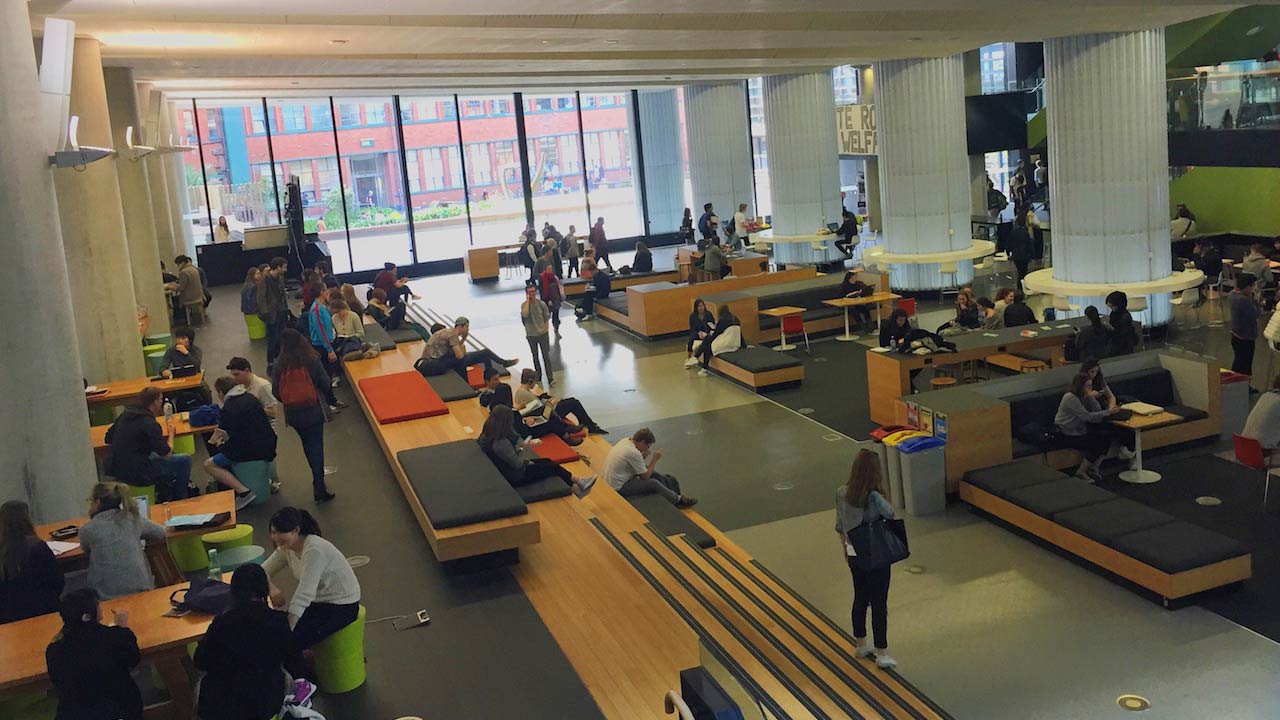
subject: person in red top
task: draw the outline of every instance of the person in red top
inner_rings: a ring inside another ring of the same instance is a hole
[[[378,273],[373,282],[373,288],[381,289],[386,293],[388,304],[392,306],[399,304],[406,295],[416,299],[421,299],[418,295],[412,293],[411,289],[407,287],[407,278],[398,278],[397,273],[397,266],[393,263],[387,261],[384,265],[384,270]]]
[[[548,265],[539,276],[538,283],[539,296],[548,306],[553,327],[556,338],[561,339],[559,314],[564,295],[560,279],[555,273],[555,269],[552,265]]]
[[[607,245],[607,240],[603,225],[604,221],[604,217],[598,217],[596,222],[590,231],[589,240],[596,252],[596,261],[598,266],[601,263],[607,266],[610,272],[613,272],[613,268],[609,259]]]

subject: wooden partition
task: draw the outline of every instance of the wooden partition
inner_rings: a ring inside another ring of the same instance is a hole
[[[720,304],[727,305],[730,311],[740,319],[743,339],[750,344],[764,344],[778,341],[781,337],[779,328],[762,329],[760,325],[760,310],[790,303],[784,302],[770,302],[766,299],[762,306],[760,295],[773,288],[763,287],[705,296],[708,309],[713,315],[717,314]],[[889,295],[889,275],[865,270],[856,272],[857,279],[875,288],[877,294]],[[807,332],[814,333],[844,329],[844,316],[839,316],[813,321],[806,321]],[[886,311],[891,307],[893,299],[873,303],[879,306],[882,317],[887,317]],[[832,286],[831,299],[839,297],[838,287]]]
[[[624,316],[597,304],[598,314],[629,329],[638,334],[650,338],[665,335],[687,332],[689,316],[694,299],[707,295],[815,277],[818,273],[812,268],[798,268],[790,270],[738,277],[694,284],[677,284],[669,282],[658,282],[627,287],[628,315]]]

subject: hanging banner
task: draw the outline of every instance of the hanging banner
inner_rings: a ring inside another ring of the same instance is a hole
[[[844,105],[837,107],[837,134],[839,155],[877,155],[877,149],[874,105]]]

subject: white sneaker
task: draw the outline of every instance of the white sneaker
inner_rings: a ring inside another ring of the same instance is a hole
[[[887,651],[875,650],[876,659],[875,660],[875,664],[882,669],[894,669],[897,665],[896,660],[889,655]]]
[[[709,371],[706,369],[702,369],[696,374],[700,377],[704,377],[709,375]]]
[[[341,380],[337,377],[333,377],[331,380],[331,388],[336,388],[340,386]]]
[[[688,368],[694,366],[698,364],[698,358],[694,357],[689,357],[684,363],[684,367]]]
[[[1130,460],[1135,458],[1136,454],[1135,452],[1122,445],[1118,448],[1117,457],[1123,460]]]
[[[588,495],[593,487],[597,479],[596,475],[577,479],[574,484],[573,493],[576,497],[580,499]]]
[[[866,643],[858,646],[855,653],[857,657],[864,658],[869,658],[875,655],[874,647],[870,643]]]

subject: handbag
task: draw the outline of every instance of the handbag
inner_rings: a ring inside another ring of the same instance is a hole
[[[219,580],[215,580],[200,576],[196,576],[191,582],[189,588],[176,590],[170,595],[170,602],[180,610],[195,612],[210,615],[220,615],[230,608],[232,600],[230,585]],[[182,600],[176,599],[179,593],[183,594]]]
[[[904,521],[896,518],[885,518],[862,524],[846,532],[848,542],[855,552],[848,560],[859,570],[875,570],[887,567],[910,556]]]

